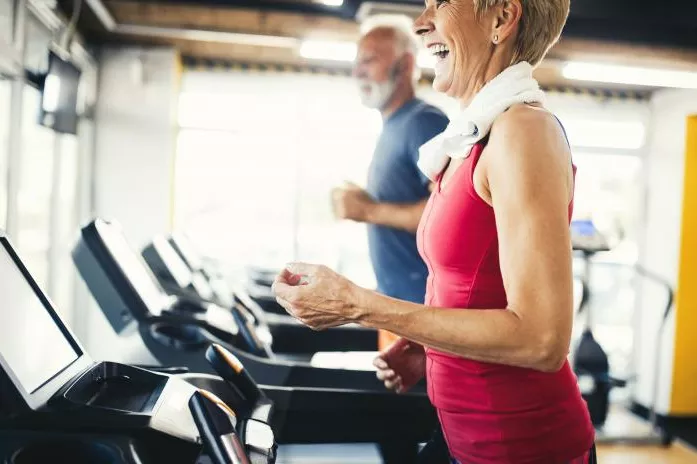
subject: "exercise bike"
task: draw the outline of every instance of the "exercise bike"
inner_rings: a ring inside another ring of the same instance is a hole
[[[619,263],[592,263],[592,258],[598,253],[610,251],[610,247],[605,237],[591,221],[573,221],[571,226],[573,251],[581,253],[584,265],[580,278],[582,293],[577,315],[585,317],[582,333],[573,353],[573,369],[577,376],[583,397],[587,403],[592,423],[596,429],[596,442],[606,444],[626,443],[634,445],[667,446],[674,440],[669,432],[659,426],[656,410],[658,391],[658,375],[654,375],[651,405],[648,407],[650,429],[648,433],[631,435],[615,434],[604,429],[610,410],[610,392],[616,388],[627,388],[629,380],[615,377],[610,374],[609,360],[606,352],[593,336],[593,316],[589,305],[591,268],[598,265],[620,268],[631,268],[636,274],[646,278],[662,286],[667,294],[666,303],[658,330],[657,347],[661,346],[667,320],[672,310],[674,297],[672,286],[662,278],[650,272],[638,265],[630,266]],[[660,349],[656,349],[654,363],[654,372],[660,372]]]

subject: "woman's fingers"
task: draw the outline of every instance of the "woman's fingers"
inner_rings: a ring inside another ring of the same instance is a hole
[[[390,367],[389,366],[386,361],[382,358],[378,357],[373,360],[373,364],[376,368],[381,369],[387,369]]]
[[[392,380],[386,380],[384,383],[386,388],[392,390],[396,390],[394,391],[400,392],[402,388],[402,381],[401,376],[398,376]]]
[[[401,393],[402,387],[402,377],[395,372],[394,370],[390,369],[379,369],[376,373],[377,378],[382,381],[387,389],[394,390]]]

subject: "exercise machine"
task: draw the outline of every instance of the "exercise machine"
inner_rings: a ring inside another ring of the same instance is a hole
[[[649,409],[649,422],[651,427],[648,433],[635,435],[617,435],[604,429],[610,410],[610,394],[613,388],[626,388],[629,380],[613,377],[610,372],[609,360],[606,352],[594,337],[593,330],[593,315],[589,305],[591,268],[595,265],[611,266],[621,268],[626,266],[613,263],[593,263],[592,259],[598,253],[610,251],[610,247],[605,237],[595,226],[591,220],[572,221],[571,228],[573,249],[582,255],[583,269],[580,278],[582,293],[577,314],[584,317],[582,333],[573,353],[573,364],[583,396],[588,406],[592,422],[597,431],[596,442],[605,444],[624,443],[635,445],[669,445],[672,441],[672,436],[658,424],[655,409],[658,391],[657,374],[654,379],[652,403]],[[657,346],[660,348],[666,322],[673,306],[673,288],[664,279],[638,266],[631,267],[635,273],[661,285],[666,291],[667,296],[666,303],[658,330]],[[660,350],[656,349],[654,362],[654,372],[660,372]]]
[[[215,464],[235,462],[274,464],[277,447],[270,424],[274,406],[264,395],[253,398],[241,397],[239,385],[246,385],[232,377],[232,383],[219,377],[191,374],[188,379],[124,364],[93,360],[65,323],[30,274],[5,235],[0,234],[0,381],[0,461],[9,464],[36,464],[50,462],[136,464],[160,463],[189,464],[201,461],[210,451],[202,450],[201,441],[207,443],[206,449],[214,449],[208,443],[216,427],[208,418],[192,415],[190,404],[199,392],[218,405],[226,405],[235,418],[224,430],[226,440],[235,445],[236,452],[231,456],[228,451],[213,458]],[[206,404],[196,400],[196,405]]]
[[[286,361],[275,354],[273,339],[268,343],[256,335],[256,327],[242,314],[235,315],[230,309],[209,305],[205,309],[165,293],[138,254],[129,247],[119,227],[111,223],[97,219],[84,227],[73,253],[74,260],[81,275],[113,329],[118,333],[131,330],[135,326],[148,351],[163,366],[186,366],[190,371],[218,374],[202,356],[212,343],[222,347],[236,357],[274,403],[279,417],[274,429],[279,443],[364,443],[397,444],[408,447],[426,441],[437,426],[437,418],[425,392],[425,384],[420,384],[410,394],[398,395],[387,391],[372,371],[337,369],[316,367],[306,362]]]
[[[193,245],[186,235],[180,232],[174,232],[167,239],[172,247],[193,273],[199,273],[207,279],[211,287],[219,298],[224,298],[233,292],[217,267],[205,260]],[[271,288],[277,272],[252,267],[248,267],[247,272],[247,280],[246,285],[235,285],[234,294],[243,294],[258,307],[269,314],[287,316],[286,311],[276,301]]]
[[[346,357],[350,357],[352,352],[365,352],[374,354],[376,350],[376,332],[356,325],[350,325],[318,333],[306,327],[288,315],[279,315],[267,313],[242,289],[238,287],[234,292],[221,281],[217,285],[219,291],[215,292],[208,276],[199,269],[192,269],[164,236],[157,236],[141,252],[142,258],[163,289],[170,295],[196,302],[202,305],[213,303],[222,307],[228,307],[245,313],[259,330],[263,330],[265,337],[273,341],[275,352],[289,359],[302,360],[311,360],[317,352],[346,352]],[[317,359],[329,357],[323,353]]]

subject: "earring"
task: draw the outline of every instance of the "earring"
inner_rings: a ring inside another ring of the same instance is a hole
[[[499,37],[497,34],[495,35],[494,35],[493,39],[493,43],[496,44],[498,43]]]

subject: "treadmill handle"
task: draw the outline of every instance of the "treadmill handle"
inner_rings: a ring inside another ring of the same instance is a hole
[[[143,365],[135,365],[135,367],[155,372],[175,375],[178,374],[185,374],[190,372],[189,367],[179,366],[169,366]]]
[[[243,401],[252,408],[264,394],[236,356],[226,349],[217,344],[210,345],[205,354],[206,358],[216,372],[226,381],[236,388],[243,397]]]
[[[250,464],[249,459],[235,429],[235,419],[232,411],[221,407],[219,403],[212,401],[205,392],[196,391],[189,400],[189,408],[200,434],[205,447],[208,452],[213,464]]]

